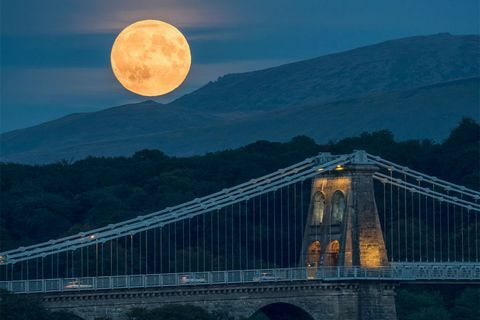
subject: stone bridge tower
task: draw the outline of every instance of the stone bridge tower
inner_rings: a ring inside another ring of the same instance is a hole
[[[320,176],[313,181],[311,195],[311,201],[305,229],[301,255],[299,265],[311,267],[313,272],[319,266],[347,266],[378,267],[388,265],[386,250],[374,196],[373,175],[377,168],[367,163],[364,151],[356,151],[356,155],[352,162],[344,166],[338,166],[333,170]],[[329,158],[329,153],[324,155]]]

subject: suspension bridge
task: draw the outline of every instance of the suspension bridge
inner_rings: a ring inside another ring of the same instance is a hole
[[[155,307],[167,303],[193,303],[212,309],[228,309],[236,317],[248,317],[258,310],[276,304],[288,304],[306,311],[314,319],[395,319],[394,288],[398,284],[421,283],[437,284],[454,283],[480,284],[479,192],[413,170],[359,150],[345,155],[321,154],[270,174],[189,202],[100,228],[30,246],[22,247],[0,253],[0,287],[15,293],[39,295],[50,308],[70,309],[87,319],[105,315],[120,319],[125,310],[133,306]]]

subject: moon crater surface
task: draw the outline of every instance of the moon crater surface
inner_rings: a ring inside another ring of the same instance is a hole
[[[116,38],[111,51],[111,64],[114,75],[125,88],[137,94],[145,96],[157,96],[166,94],[172,91],[182,84],[190,70],[191,62],[191,54],[187,40],[179,30],[170,24],[157,20],[142,20],[134,23],[125,28]]]

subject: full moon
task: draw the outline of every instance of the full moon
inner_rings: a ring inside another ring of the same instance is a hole
[[[191,63],[191,54],[187,40],[179,30],[170,24],[157,20],[142,20],[127,26],[117,37],[112,47],[111,54],[111,64],[114,75],[125,88],[137,94],[145,96],[157,96],[166,94],[174,90],[184,81],[190,69]]]

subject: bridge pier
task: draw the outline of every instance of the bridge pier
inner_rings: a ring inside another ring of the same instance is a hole
[[[247,319],[258,311],[267,306],[280,303],[294,306],[303,310],[315,320],[396,320],[394,285],[390,283],[368,282],[334,282],[307,281],[299,283],[271,283],[243,284],[224,286],[195,286],[176,288],[133,289],[121,291],[44,294],[40,298],[49,310],[65,310],[73,312],[86,320],[93,320],[100,317],[108,317],[114,320],[123,320],[127,311],[132,308],[158,308],[168,304],[188,304],[198,306],[210,311],[226,311],[237,319]]]
[[[312,268],[313,273],[320,266],[358,266],[372,268],[376,268],[388,265],[387,255],[374,195],[373,175],[378,168],[367,164],[353,164],[344,167],[340,166],[330,173],[321,175],[312,183],[311,202],[306,223],[299,266],[306,266]]]

